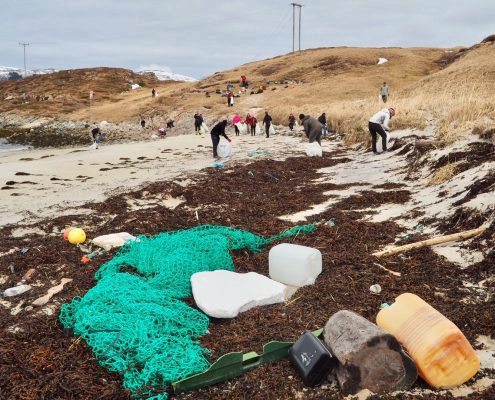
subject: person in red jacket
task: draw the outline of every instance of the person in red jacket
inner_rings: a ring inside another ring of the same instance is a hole
[[[245,121],[245,123],[249,130],[250,129],[251,123],[251,118],[252,118],[249,112],[246,117],[244,123]]]
[[[254,115],[252,116],[251,117],[250,123],[251,131],[251,136],[255,136],[256,134],[257,119]]]

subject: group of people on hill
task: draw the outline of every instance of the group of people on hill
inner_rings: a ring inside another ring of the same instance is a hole
[[[377,155],[377,144],[378,136],[381,136],[383,153],[387,151],[387,136],[390,130],[389,124],[391,119],[395,114],[395,108],[384,108],[373,115],[368,122],[368,127],[371,137],[372,152]],[[213,145],[213,155],[217,158],[217,148],[220,140],[220,136],[224,136],[229,142],[231,141],[225,133],[226,127],[233,124],[236,136],[240,135],[239,124],[246,124],[247,132],[254,136],[256,135],[256,129],[258,122],[256,116],[248,113],[244,120],[237,114],[233,117],[232,121],[223,120],[216,124],[210,132]],[[326,113],[322,113],[317,119],[313,117],[300,113],[299,120],[310,143],[316,142],[321,145],[321,137],[328,137],[328,130]],[[194,113],[194,120],[195,133],[200,134],[204,121],[204,116],[200,113]],[[98,144],[104,137],[98,126],[91,130],[94,148],[98,148]],[[270,130],[273,119],[266,111],[262,123],[265,129],[266,138],[270,138]],[[389,97],[389,89],[387,83],[383,82],[379,92],[381,100],[386,103]],[[288,118],[288,126],[291,131],[295,128],[296,122],[296,117],[291,113]],[[233,92],[231,90],[227,92],[227,101],[229,107],[233,106]],[[241,76],[241,87],[247,87],[248,85],[246,76]],[[167,122],[167,129],[174,127],[174,121],[169,119]],[[162,128],[158,129],[159,136],[166,136],[166,131]],[[143,129],[147,126],[144,118],[140,118],[140,124]],[[152,97],[156,97],[156,89],[152,88]]]

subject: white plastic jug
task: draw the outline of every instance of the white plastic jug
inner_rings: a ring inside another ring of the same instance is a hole
[[[313,284],[318,276],[322,271],[322,255],[320,251],[316,249],[299,245],[284,243],[273,247],[269,253],[269,275],[271,279],[288,285],[300,287]]]
[[[230,143],[223,137],[221,137],[218,146],[217,151],[218,155],[220,158],[224,158],[229,157],[232,153],[232,147]]]

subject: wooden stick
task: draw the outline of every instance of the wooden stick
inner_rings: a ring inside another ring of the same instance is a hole
[[[376,252],[371,255],[378,257],[393,255],[414,249],[431,246],[438,244],[454,241],[464,240],[478,235],[483,233],[486,229],[486,227],[481,227],[476,229],[465,231],[454,234],[443,236],[434,237],[434,238],[421,241],[401,246],[394,247],[390,249]]]

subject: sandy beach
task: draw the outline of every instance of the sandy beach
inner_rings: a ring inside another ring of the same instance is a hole
[[[79,206],[90,201],[101,201],[113,193],[120,193],[147,183],[187,176],[212,165],[215,161],[211,155],[211,140],[209,135],[182,135],[160,139],[129,143],[107,145],[103,143],[97,150],[86,147],[55,149],[43,149],[27,150],[0,155],[0,180],[2,187],[0,194],[0,217],[1,225],[21,222],[32,223],[35,219],[58,215],[84,213],[84,209]],[[274,159],[282,159],[290,155],[304,154],[305,144],[297,137],[278,134],[267,139],[263,136],[232,135],[233,153],[231,157],[219,161],[227,166],[233,163],[267,157]],[[260,154],[253,157],[247,154],[257,150],[266,150],[268,154]],[[325,142],[324,148],[334,147],[335,143]]]

